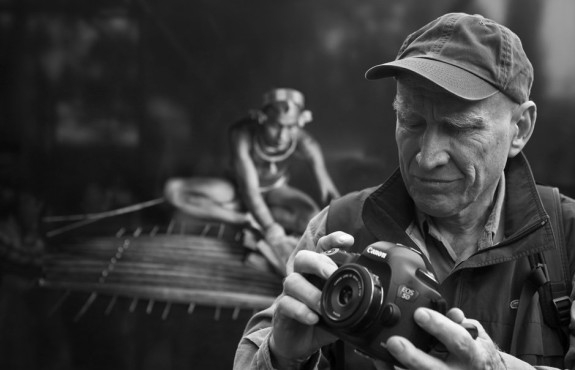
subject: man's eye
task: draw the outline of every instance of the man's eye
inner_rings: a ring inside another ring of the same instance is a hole
[[[445,127],[446,131],[456,134],[461,134],[468,133],[474,130],[475,128],[471,126],[462,125],[446,124]]]
[[[444,123],[445,130],[452,133],[459,133],[457,134],[469,133],[481,130],[481,129],[486,126],[482,118],[468,117],[463,117],[447,120]]]
[[[406,129],[411,130],[416,130],[422,128],[424,128],[426,124],[425,121],[417,120],[409,120],[401,121],[400,119],[400,126]]]

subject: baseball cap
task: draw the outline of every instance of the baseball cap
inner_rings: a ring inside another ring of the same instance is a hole
[[[394,61],[373,66],[366,72],[365,77],[371,80],[393,76],[403,71],[414,73],[427,79],[458,97],[468,100],[482,100],[500,91],[517,103],[528,101],[533,80],[533,68],[523,49],[522,44],[518,36],[506,27],[480,15],[471,15],[463,13],[449,13],[434,20],[408,36],[401,47]]]

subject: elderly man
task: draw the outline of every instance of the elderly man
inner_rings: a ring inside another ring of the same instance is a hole
[[[399,318],[412,321],[442,343],[442,350],[417,348],[408,338],[393,335],[380,344],[402,367],[413,369],[528,369],[542,365],[574,368],[573,331],[568,332],[569,321],[575,323],[573,313],[568,317],[571,302],[569,277],[561,298],[549,298],[550,304],[563,305],[563,316],[555,328],[546,321],[547,298],[538,299],[528,282],[533,271],[545,266],[541,254],[565,252],[558,266],[549,266],[549,270],[575,272],[575,200],[557,195],[557,216],[549,223],[550,203],[541,201],[549,188],[536,186],[523,150],[533,132],[536,116],[536,104],[529,99],[533,70],[518,37],[505,27],[480,15],[446,14],[408,36],[394,61],[372,67],[365,75],[369,80],[395,76],[398,91],[393,106],[396,112],[396,139],[399,155],[399,169],[382,186],[347,195],[334,202],[311,221],[290,261],[282,293],[271,307],[252,317],[236,353],[235,369],[288,369],[343,368],[343,361],[354,363],[350,368],[391,368],[391,362],[381,358],[357,360],[352,353],[332,345],[338,337],[318,327],[321,291],[308,279],[311,274],[326,280],[338,267],[326,254],[316,253],[335,247],[361,252],[367,245],[379,240],[402,244],[416,250],[429,261],[429,266],[439,283],[438,287],[449,308],[445,316],[437,310],[419,306],[411,317]],[[474,327],[478,336],[471,335]]]

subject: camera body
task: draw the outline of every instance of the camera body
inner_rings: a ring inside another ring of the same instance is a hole
[[[396,335],[407,338],[417,347],[427,352],[436,343],[433,338],[416,324],[413,318],[414,311],[419,307],[427,307],[445,314],[447,304],[438,291],[439,285],[432,273],[427,270],[424,257],[420,252],[402,245],[380,241],[367,246],[362,253],[349,253],[336,248],[325,252],[339,267],[325,282],[307,276],[312,283],[322,290],[320,326],[354,347],[357,351],[372,358],[398,363],[386,349],[385,343],[389,337]]]

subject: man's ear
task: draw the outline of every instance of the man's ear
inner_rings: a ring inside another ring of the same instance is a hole
[[[509,158],[515,157],[520,152],[521,152],[529,140],[533,132],[537,115],[537,111],[535,103],[532,101],[527,101],[519,106],[515,111],[513,115],[511,124],[514,125],[514,129],[509,152]]]

